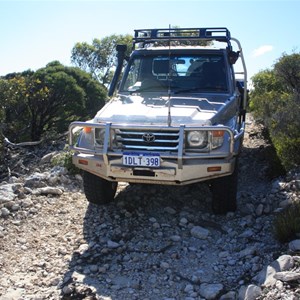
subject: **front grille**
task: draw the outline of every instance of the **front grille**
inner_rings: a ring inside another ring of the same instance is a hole
[[[179,130],[161,130],[151,131],[143,130],[115,129],[115,136],[118,150],[132,150],[155,151],[161,151],[159,150],[168,151],[178,151],[179,139]]]

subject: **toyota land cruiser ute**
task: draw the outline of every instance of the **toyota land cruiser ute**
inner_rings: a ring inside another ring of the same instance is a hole
[[[69,142],[73,153],[73,163],[83,171],[83,184],[86,197],[89,202],[101,205],[112,201],[115,195],[118,182],[167,185],[184,185],[207,181],[211,189],[212,199],[212,208],[215,213],[222,214],[236,210],[238,158],[244,135],[247,100],[247,72],[240,42],[232,37],[228,28],[203,28],[149,29],[135,30],[133,41],[133,49],[129,58],[125,56],[126,46],[117,45],[117,56],[118,62],[108,94],[111,98],[92,120],[85,122],[72,122],[69,128]],[[236,78],[234,64],[240,58],[240,79]]]

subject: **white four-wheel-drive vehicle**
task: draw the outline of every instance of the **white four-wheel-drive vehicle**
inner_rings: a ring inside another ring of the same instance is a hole
[[[86,197],[91,203],[102,204],[112,201],[115,195],[118,182],[169,185],[185,185],[205,181],[209,183],[212,193],[212,208],[215,213],[223,213],[236,210],[237,176],[237,162],[244,135],[247,89],[247,76],[243,54],[239,41],[231,36],[227,28],[178,28],[174,29],[155,29],[135,30],[133,41],[133,50],[129,58],[125,57],[126,46],[118,45],[118,64],[109,91],[110,100],[96,115],[90,122],[73,122],[69,129],[70,146],[74,150],[73,161],[76,166],[83,170],[84,189]],[[242,78],[237,79],[233,66],[239,57],[240,61]],[[123,65],[126,60],[126,65],[123,71]],[[118,80],[122,72],[122,79]]]

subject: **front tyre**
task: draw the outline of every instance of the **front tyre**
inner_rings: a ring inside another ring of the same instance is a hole
[[[117,182],[111,182],[102,178],[99,177],[86,171],[84,171],[83,176],[83,182],[84,192],[88,202],[98,205],[101,205],[106,204],[112,201],[113,201],[117,188]]]
[[[215,214],[225,214],[228,212],[232,212],[236,211],[237,207],[237,195],[238,173],[238,159],[236,158],[235,166],[234,171],[231,175],[214,179],[211,182],[210,188],[212,193],[212,209]]]

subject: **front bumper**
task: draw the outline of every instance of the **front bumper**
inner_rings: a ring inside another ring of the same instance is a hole
[[[110,181],[138,183],[173,185],[184,185],[204,181],[210,179],[228,175],[232,173],[234,169],[235,159],[234,157],[225,160],[221,159],[189,160],[183,163],[182,168],[179,168],[176,160],[162,160],[160,168],[132,167],[124,166],[121,159],[115,159],[106,164],[103,158],[104,157],[80,153],[82,154],[74,154],[73,158],[73,162],[77,167]]]

